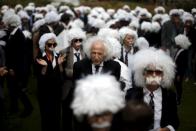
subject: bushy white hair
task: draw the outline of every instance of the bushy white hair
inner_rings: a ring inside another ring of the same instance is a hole
[[[158,33],[160,31],[161,27],[159,23],[157,22],[152,22],[151,24],[152,28],[152,32]]]
[[[75,19],[74,21],[70,22],[70,24],[68,24],[72,27],[70,28],[79,28],[83,29],[84,27],[84,23],[81,19],[77,18],[79,19]]]
[[[56,41],[57,38],[56,35],[53,33],[46,33],[42,35],[39,41],[39,47],[41,51],[44,51],[45,49],[45,45],[48,40],[53,39],[54,39],[56,43],[57,39]]]
[[[171,85],[175,76],[175,65],[173,61],[169,55],[168,55],[163,51],[159,49],[160,50],[158,50],[154,48],[147,48],[149,49],[144,49],[139,51],[134,55],[133,64],[134,79],[136,86],[143,87],[145,87],[145,79],[143,74],[145,69],[147,66],[152,64],[153,65],[157,68],[161,68],[163,72],[163,79],[161,85],[164,88],[169,88]]]
[[[177,45],[184,49],[188,49],[188,48],[191,44],[191,43],[188,38],[188,37],[182,34],[177,35],[174,39],[176,44]]]
[[[111,46],[112,44],[112,50],[113,48],[112,52],[112,56],[114,56],[116,58],[120,58],[121,54],[121,45],[119,41],[115,38],[111,37],[106,37],[106,39],[108,42],[108,44],[109,42]]]
[[[154,11],[157,15],[159,12],[165,13],[165,8],[163,6],[159,6],[155,8]]]
[[[135,45],[133,46],[138,47],[139,50],[144,49],[150,48],[149,47],[149,43],[146,39],[146,38],[143,37],[139,37],[136,41]]]
[[[118,81],[112,76],[107,74],[101,74],[99,75],[91,75],[86,77],[86,78],[79,80],[76,84],[76,88],[74,94],[74,99],[71,105],[71,109],[72,108],[75,115],[79,117],[86,115],[91,116],[98,114],[100,114],[106,111],[110,112],[115,113],[124,107],[124,100],[123,95],[120,89],[120,85]]]
[[[17,27],[21,25],[21,20],[19,16],[10,12],[10,13],[4,15],[3,20],[6,25],[11,25],[9,26]]]
[[[34,31],[32,32],[38,31],[38,30],[41,26],[45,24],[45,19],[39,19],[41,20],[37,20],[33,25],[32,31]]]
[[[114,29],[108,28],[101,28],[98,32],[98,36],[105,37],[112,37],[118,39],[116,40],[120,40],[120,37],[118,31]]]
[[[151,22],[147,22],[146,21],[142,22],[141,26],[141,30],[147,32],[151,32],[152,30],[152,26]]]
[[[86,39],[86,33],[80,28],[71,28],[68,32],[68,41],[70,42],[75,38],[80,38],[84,40]]]
[[[180,17],[180,13],[179,9],[171,9],[169,12],[169,14],[170,16],[175,15],[179,15]]]
[[[186,12],[186,14],[185,12],[183,16],[182,17],[183,23],[185,23],[187,21],[191,21],[193,25],[194,23],[194,16],[193,18],[192,14]]]
[[[50,11],[52,12],[48,12],[45,16],[45,19],[46,23],[50,24],[50,23],[54,22],[58,22],[60,19],[59,15],[55,12],[54,11]]]
[[[30,19],[29,15],[27,14],[28,13],[22,10],[21,10],[17,13],[20,18],[23,19],[23,18]]]
[[[138,20],[134,20],[130,22],[132,23],[129,24],[129,26],[132,30],[134,27],[137,31],[139,27],[139,21]]]
[[[138,36],[136,31],[133,30],[127,27],[123,27],[119,30],[119,34],[122,42],[125,38],[127,34],[128,36],[128,34],[134,37],[134,40],[136,40]]]
[[[90,57],[91,59],[91,49],[93,45],[97,42],[102,43],[104,45],[105,49],[105,61],[112,59],[113,55],[112,57],[112,46],[106,39],[106,38],[98,36],[92,36],[94,37],[90,37],[83,45],[84,51],[89,59]]]

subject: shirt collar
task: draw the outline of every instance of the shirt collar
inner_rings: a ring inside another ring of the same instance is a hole
[[[44,51],[42,54],[43,57],[46,56],[46,52]],[[57,57],[57,53],[54,51],[53,53],[55,57]]]
[[[16,27],[11,33],[10,35],[14,35],[19,28],[20,27]]]
[[[151,92],[145,87],[144,86],[143,91],[144,95],[149,95]],[[154,91],[153,92],[154,95],[156,95],[160,93],[161,91],[161,87],[160,87]]]
[[[100,64],[98,65],[101,67],[103,67],[103,62]],[[95,68],[95,64],[91,64],[94,66]]]

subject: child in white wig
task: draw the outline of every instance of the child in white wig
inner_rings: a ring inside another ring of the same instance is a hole
[[[113,116],[116,113],[122,108],[124,107],[124,98],[122,93],[120,89],[120,85],[118,81],[116,81],[115,77],[112,76],[107,74],[104,74],[100,75],[92,75],[88,76],[81,80],[77,81],[75,90],[74,94],[74,98],[71,107],[73,110],[74,115],[77,117],[84,117],[88,125],[93,129],[90,130],[101,129],[106,129],[103,131],[109,131],[111,124]],[[83,130],[87,130],[85,129],[80,129]],[[101,122],[99,121],[101,118]]]
[[[149,49],[144,49],[137,52],[134,57],[133,64],[133,68],[132,68],[134,75],[135,88],[131,88],[127,91],[126,98],[128,100],[136,100],[143,101],[149,105],[154,112],[154,121],[150,128],[148,129],[158,130],[162,130],[169,129],[170,131],[178,128],[179,124],[179,122],[177,112],[176,96],[175,93],[170,90],[169,89],[173,81],[173,79],[175,75],[175,65],[170,56],[167,55],[164,51],[155,49],[156,48],[147,48]]]
[[[188,67],[188,49],[191,44],[188,38],[184,35],[180,34],[181,35],[176,36],[174,40],[175,40],[175,43],[177,47],[177,51],[174,58],[176,65],[176,75],[175,79],[174,84],[176,88],[177,98],[177,104],[180,104],[181,103],[182,93],[182,86],[184,77]]]

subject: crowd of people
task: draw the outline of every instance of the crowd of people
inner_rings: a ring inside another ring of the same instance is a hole
[[[195,62],[196,24],[196,7],[189,12],[182,9],[172,9],[167,13],[164,7],[160,6],[156,7],[152,13],[146,9],[138,6],[132,10],[127,4],[118,9],[105,9],[99,6],[95,7],[82,6],[72,7],[65,5],[55,5],[49,4],[42,7],[36,7],[34,3],[30,3],[24,7],[18,3],[14,8],[6,5],[1,6],[0,23],[0,130],[3,129],[4,117],[7,113],[12,114],[20,113],[19,117],[24,118],[29,117],[33,111],[33,105],[27,93],[30,76],[35,76],[36,80],[37,98],[41,120],[41,130],[44,131],[150,131],[175,131],[179,126],[179,120],[177,110],[183,99],[183,81],[195,78]],[[5,110],[4,86],[7,86],[10,101],[9,110]],[[20,111],[18,101],[21,101],[24,110]],[[174,86],[175,90],[170,89]]]

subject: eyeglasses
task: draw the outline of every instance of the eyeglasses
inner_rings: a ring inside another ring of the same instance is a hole
[[[47,45],[49,48],[53,46],[54,47],[58,46],[57,45],[57,43],[47,43]]]
[[[80,42],[84,41],[82,40],[84,39],[73,39],[73,43]]]
[[[158,76],[162,75],[164,73],[160,70],[145,70],[145,73],[148,75],[154,75],[154,74]]]

